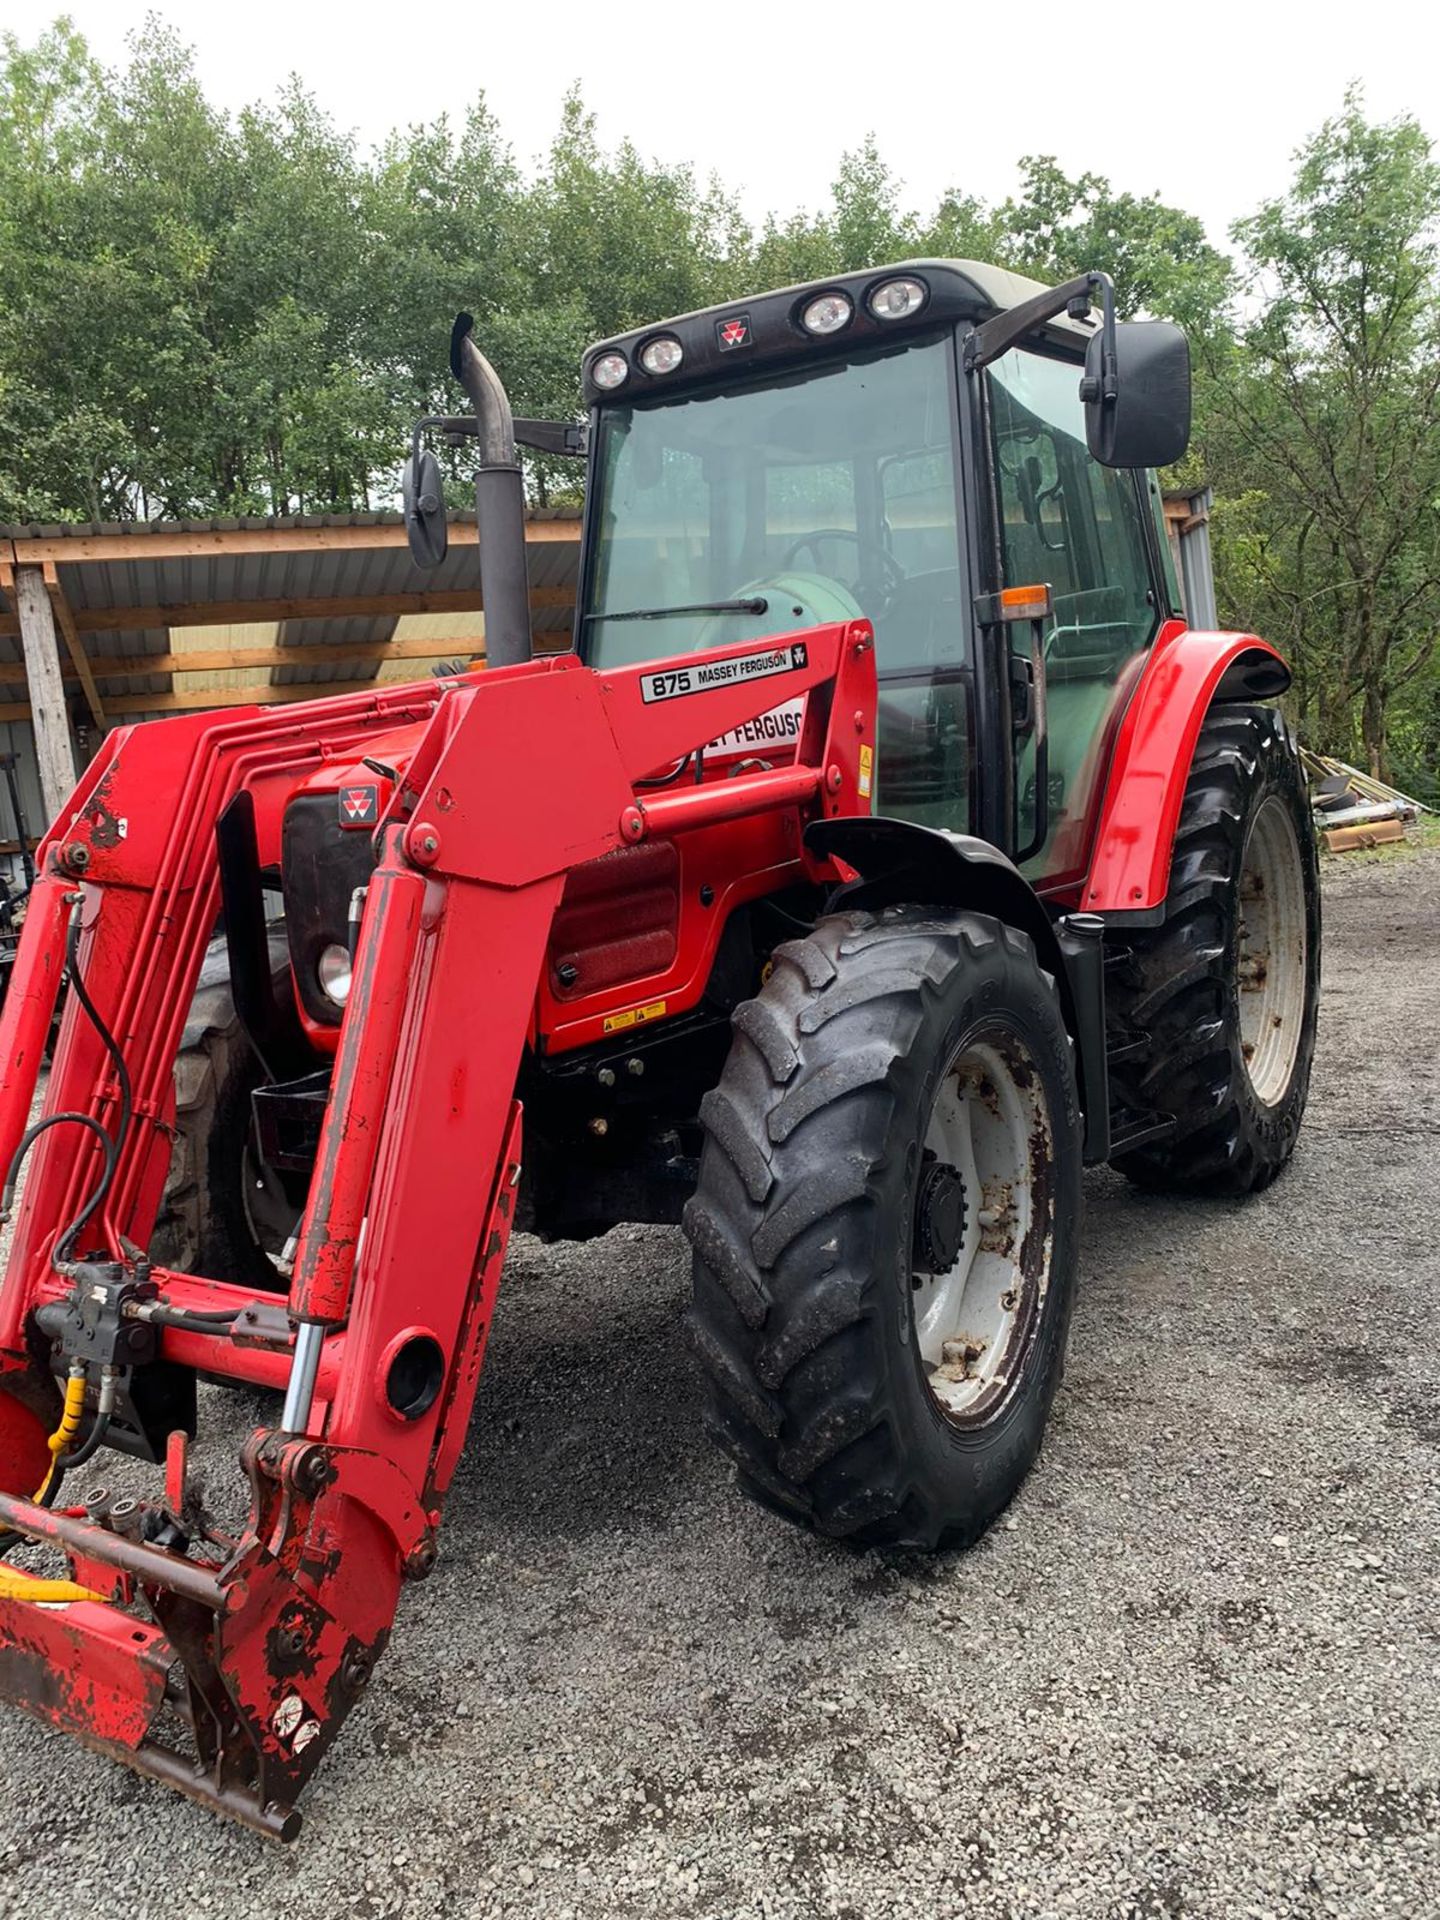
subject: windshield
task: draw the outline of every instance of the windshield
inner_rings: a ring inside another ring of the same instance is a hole
[[[779,380],[602,409],[599,428],[597,513],[585,627],[587,657],[597,665],[627,664],[862,615],[875,623],[880,674],[918,674],[961,665],[966,623],[961,619],[951,351],[948,336],[826,360]]]

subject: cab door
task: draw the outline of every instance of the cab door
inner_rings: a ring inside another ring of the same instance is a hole
[[[987,410],[995,481],[997,588],[1046,583],[1053,605],[1040,633],[1045,751],[1038,755],[1035,727],[1014,739],[1014,851],[1026,853],[1025,871],[1035,884],[1057,885],[1083,875],[1111,741],[1159,627],[1163,602],[1153,570],[1144,474],[1101,467],[1088,453],[1077,362],[1015,348],[988,368]],[[1030,655],[1029,623],[1018,622],[1010,630],[1015,651]],[[1016,683],[1030,677],[1017,663]]]

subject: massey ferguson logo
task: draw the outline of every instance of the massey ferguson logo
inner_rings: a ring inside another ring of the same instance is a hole
[[[373,785],[345,787],[339,791],[339,824],[345,828],[360,828],[374,825],[378,818],[378,788]]]
[[[730,351],[748,344],[751,338],[749,316],[745,315],[737,315],[717,323],[717,335],[719,347],[723,351]]]

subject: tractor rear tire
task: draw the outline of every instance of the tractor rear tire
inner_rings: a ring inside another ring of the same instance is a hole
[[[150,1246],[151,1257],[163,1266],[269,1291],[284,1292],[288,1284],[274,1263],[288,1232],[286,1210],[275,1179],[256,1164],[250,1094],[267,1078],[235,1012],[223,942],[214,942],[207,955],[175,1065],[176,1117],[171,1163]],[[281,950],[272,943],[272,963]]]
[[[1145,1054],[1116,1064],[1111,1079],[1116,1101],[1132,1111],[1173,1116],[1174,1133],[1116,1157],[1113,1164],[1140,1187],[1157,1191],[1240,1195],[1263,1188],[1281,1171],[1293,1150],[1306,1102],[1315,1043],[1320,961],[1320,896],[1317,852],[1304,770],[1284,717],[1272,709],[1228,705],[1211,709],[1198,740],[1177,832],[1164,919],[1158,927],[1120,934],[1129,954],[1106,981],[1109,1010],[1124,1029],[1150,1037]]]
[[[1055,984],[1026,935],[978,913],[907,908],[826,918],[810,936],[780,948],[760,996],[737,1009],[733,1047],[721,1081],[701,1106],[708,1138],[685,1225],[694,1249],[693,1337],[706,1379],[706,1423],[749,1496],[800,1525],[860,1545],[929,1549],[976,1540],[1012,1499],[1037,1454],[1062,1367],[1075,1281],[1082,1145],[1072,1050]]]

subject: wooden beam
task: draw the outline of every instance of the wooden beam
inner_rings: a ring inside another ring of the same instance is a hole
[[[206,692],[137,694],[114,697],[108,703],[109,718],[136,713],[167,713],[239,706],[267,705],[369,690],[373,684],[368,681],[280,686],[265,685],[240,689],[219,689]],[[0,722],[30,719],[29,704],[0,703]]]
[[[167,713],[255,705],[279,704],[370,691],[387,693],[400,683],[381,683],[359,680],[186,691],[181,690],[113,696],[106,701],[109,718],[137,713]],[[29,720],[32,712],[28,702],[0,703],[0,722]],[[467,649],[452,647],[445,652],[431,656],[437,658],[467,657]],[[565,647],[538,648],[537,654],[564,651]],[[298,648],[287,651],[285,664],[293,664]]]
[[[148,675],[277,668],[281,666],[366,663],[383,664],[389,660],[432,661],[463,657],[483,662],[485,655],[483,635],[469,637],[393,639],[386,641],[339,643],[308,643],[302,646],[233,647],[118,656],[87,656],[89,668],[96,678],[134,678]],[[26,684],[23,664],[0,661],[0,684]],[[562,651],[563,646],[543,644],[561,636],[542,633],[537,651]],[[73,669],[62,661],[62,672],[73,678]]]
[[[76,774],[53,610],[41,568],[27,566],[16,569],[15,590],[30,700],[18,709],[3,708],[6,719],[28,719],[33,721],[40,784],[47,821],[58,817],[75,784]]]
[[[400,617],[412,615],[484,611],[479,589],[355,596],[322,596],[164,604],[145,607],[124,607],[74,610],[74,620],[79,633],[159,630],[179,626],[227,625],[290,620],[361,617]],[[575,593],[573,586],[532,588],[529,599],[532,610],[573,608]],[[14,616],[0,616],[0,634],[13,636],[19,630]]]
[[[483,637],[445,641],[423,640],[199,650],[192,652],[95,657],[87,662],[97,678],[134,678],[152,674],[173,674],[191,672],[225,672],[242,669],[271,669],[284,666],[368,663],[380,665],[390,660],[436,661],[462,657],[484,663]],[[0,662],[0,684],[24,684],[24,670],[20,664]]]
[[[17,565],[52,563],[61,565],[100,561],[123,562],[238,555],[394,549],[407,546],[404,524],[378,524],[365,526],[295,527],[272,526],[214,531],[188,531],[174,526],[158,532],[17,538],[12,543],[12,558]],[[526,544],[579,544],[581,523],[578,516],[572,520],[526,521]]]
[[[338,644],[316,643],[288,647],[216,648],[142,656],[108,656],[91,659],[92,670],[100,677],[130,677],[150,673],[212,672],[289,666],[367,663],[382,664],[390,660],[436,661],[456,657],[484,659],[484,637],[476,635],[469,638],[398,640]]]
[[[80,681],[95,722],[103,729],[107,724],[106,715],[84,647],[53,563],[42,566],[42,574],[56,620],[66,644],[73,670]]]

